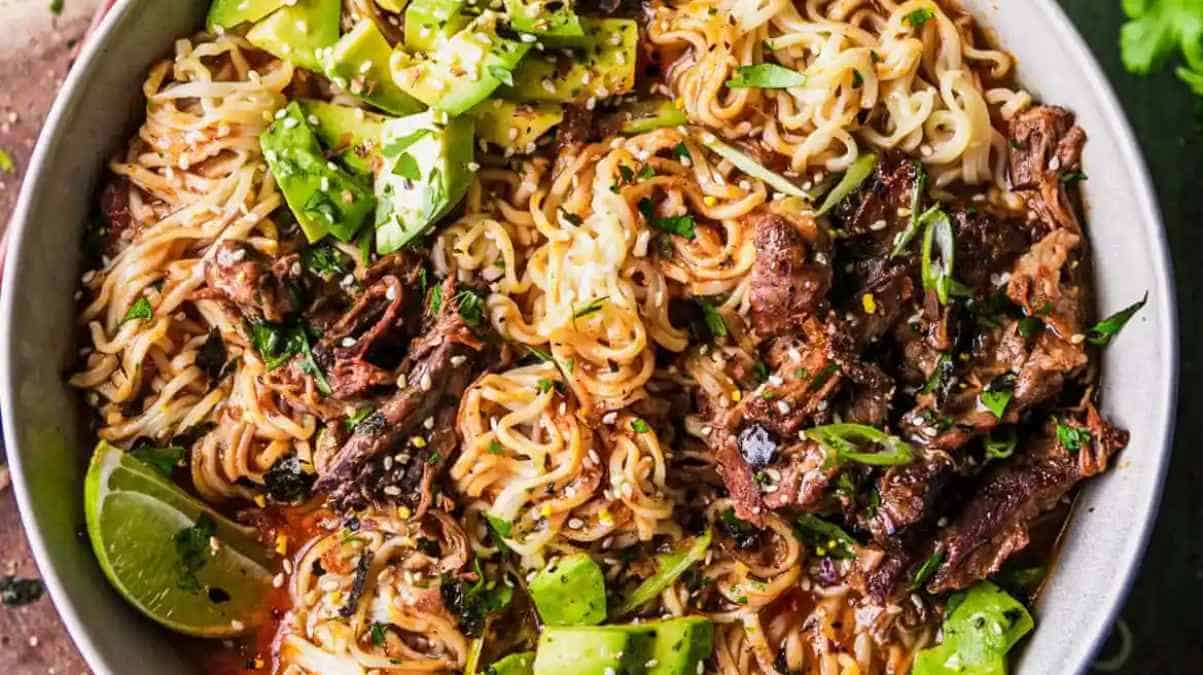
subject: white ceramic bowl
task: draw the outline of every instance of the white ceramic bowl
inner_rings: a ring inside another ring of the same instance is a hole
[[[73,353],[74,292],[78,283],[82,224],[96,209],[94,198],[107,159],[121,149],[140,121],[145,106],[140,88],[149,65],[170,53],[173,40],[200,28],[209,0],[122,0],[105,20],[68,77],[39,140],[14,216],[0,312],[0,393],[7,450],[18,501],[35,556],[55,604],[83,655],[96,673],[195,673],[173,647],[173,636],[140,617],[111,590],[99,571],[82,530],[82,477],[90,443],[78,420],[76,396],[64,385],[63,373]],[[1109,629],[1137,569],[1154,518],[1170,450],[1177,377],[1176,309],[1164,234],[1147,172],[1115,95],[1077,33],[1052,0],[993,1],[973,0],[966,2],[1020,60],[1020,80],[1040,98],[1073,109],[1090,136],[1084,162],[1091,179],[1084,184],[1101,312],[1110,312],[1149,292],[1149,304],[1105,354],[1104,410],[1133,436],[1116,469],[1090,484],[1080,499],[1053,576],[1037,607],[1038,627],[1025,647],[1017,669],[1021,675],[1082,672]]]

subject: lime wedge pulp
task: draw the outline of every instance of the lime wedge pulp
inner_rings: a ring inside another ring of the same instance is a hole
[[[231,521],[182,490],[153,467],[102,441],[96,447],[85,482],[85,507],[87,527],[96,557],[105,575],[126,600],[151,619],[175,631],[199,637],[227,637],[243,633],[267,619],[266,597],[272,586],[269,559],[262,546],[255,541],[254,530]]]

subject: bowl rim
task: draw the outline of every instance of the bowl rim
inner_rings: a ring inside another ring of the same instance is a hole
[[[1166,230],[1149,170],[1128,119],[1114,89],[1087,44],[1063,10],[1054,0],[1035,0],[1032,4],[1048,21],[1048,26],[1071,52],[1077,68],[1087,77],[1087,84],[1097,98],[1107,129],[1119,148],[1119,163],[1137,179],[1133,193],[1151,239],[1150,246],[1155,267],[1151,272],[1161,291],[1149,299],[1164,320],[1158,338],[1162,364],[1168,377],[1160,389],[1164,400],[1177,410],[1179,387],[1179,318]],[[27,169],[7,233],[7,250],[20,251],[31,225],[31,212],[35,194],[51,188],[43,177],[50,158],[61,141],[63,122],[71,108],[82,103],[83,84],[95,73],[105,52],[129,21],[136,20],[142,0],[118,0],[83,46],[45,120]],[[1066,661],[1077,664],[1077,672],[1084,672],[1106,637],[1132,587],[1155,526],[1173,447],[1176,414],[1169,414],[1159,437],[1146,439],[1155,453],[1142,457],[1142,461],[1155,463],[1152,482],[1134,520],[1139,534],[1131,538],[1120,561],[1123,583],[1106,593],[1103,610],[1083,618],[1086,626],[1075,629],[1087,638],[1075,642]],[[32,515],[34,511],[17,437],[12,424],[4,424],[3,433],[14,490],[27,540],[54,607],[89,667],[105,673],[112,670],[92,640],[92,628],[82,620]],[[14,261],[4,266],[0,301],[0,341],[0,412],[4,419],[14,419],[12,365],[13,345],[11,330],[16,294],[11,290],[18,281],[21,265]]]

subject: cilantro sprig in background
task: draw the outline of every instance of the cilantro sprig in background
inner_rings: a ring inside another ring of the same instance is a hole
[[[1178,62],[1176,73],[1198,96],[1203,96],[1203,0],[1122,0],[1124,13],[1131,19],[1121,29],[1120,44],[1123,63],[1128,70],[1139,75],[1146,75],[1163,69],[1173,62]]]

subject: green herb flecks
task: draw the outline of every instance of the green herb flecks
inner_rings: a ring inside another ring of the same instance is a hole
[[[1018,435],[1015,427],[1009,427],[1003,430],[996,430],[991,432],[982,439],[986,457],[992,459],[1005,459],[1011,456],[1017,447]]]
[[[146,296],[141,296],[133,303],[127,311],[122,320],[123,323],[128,321],[150,319],[153,315],[153,310],[149,300]]]
[[[772,63],[763,63],[758,65],[743,66],[736,68],[736,76],[726,82],[726,86],[733,89],[746,88],[780,89],[803,86],[807,80],[806,74]]]
[[[642,418],[636,418],[631,421],[631,428],[637,433],[646,433],[651,431],[650,427]]]
[[[198,594],[203,588],[196,574],[206,565],[211,555],[210,542],[216,531],[215,521],[206,513],[202,513],[193,526],[184,528],[176,532],[173,537],[178,558],[177,583],[180,589]]]
[[[1086,334],[1088,342],[1098,346],[1107,346],[1113,337],[1119,333],[1132,317],[1144,307],[1147,302],[1148,296],[1147,291],[1141,300],[1095,324]]]
[[[1062,421],[1058,421],[1056,428],[1057,439],[1059,444],[1063,447],[1071,454],[1076,454],[1081,451],[1084,447],[1089,447],[1093,441],[1093,437],[1090,431],[1083,428],[1068,424]]]
[[[656,229],[691,240],[696,237],[696,224],[692,215],[686,215],[670,217],[658,217],[655,213],[655,207],[651,199],[643,198],[638,203],[638,210],[650,226]]]
[[[363,406],[358,408],[350,415],[345,419],[345,424],[348,431],[352,431],[361,423],[375,411],[371,406]]]
[[[836,559],[851,559],[855,557],[858,544],[854,538],[840,527],[819,517],[812,514],[802,514],[797,519],[795,529],[801,539],[813,547],[817,555],[830,557]]]
[[[135,446],[128,454],[133,457],[149,465],[165,477],[170,478],[177,467],[182,466],[187,450],[183,447],[176,446],[154,447],[147,444]]]
[[[484,299],[480,293],[472,289],[465,289],[458,292],[455,297],[456,306],[459,314],[466,324],[471,327],[479,327],[483,324],[484,316]]]
[[[911,590],[917,590],[923,587],[932,576],[937,572],[945,557],[943,550],[936,550],[916,568],[912,572],[910,576],[910,586]]]
[[[992,413],[996,418],[1001,420],[1004,416],[1007,408],[1013,397],[1016,377],[1013,373],[1006,373],[994,379],[979,395],[979,403]]]
[[[728,336],[728,328],[725,320],[723,316],[711,302],[704,300],[697,300],[703,312],[704,321],[712,336],[716,338],[722,338]]]
[[[928,8],[921,8],[911,12],[904,17],[905,21],[917,30],[922,29],[925,24],[934,17],[933,11]]]
[[[897,236],[889,257],[897,257],[905,254],[911,243],[921,230],[923,213],[921,207],[926,190],[928,175],[925,165],[921,162],[914,160],[913,165],[916,175],[911,197],[911,213],[908,228]]]
[[[824,215],[836,207],[860,187],[862,183],[871,176],[878,162],[879,156],[875,153],[863,153],[849,167],[840,180],[827,196],[816,215]]]

